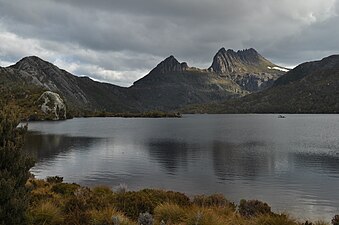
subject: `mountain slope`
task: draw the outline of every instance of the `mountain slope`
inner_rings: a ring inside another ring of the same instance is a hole
[[[203,70],[195,68],[188,67],[187,63],[179,63],[172,55],[159,64],[147,75],[134,83],[129,89],[130,93],[134,96],[139,99],[139,107],[148,110],[154,109],[165,110],[172,110],[189,104],[200,103],[204,103],[216,101],[221,101],[229,98],[241,96],[249,93],[243,90],[239,85],[232,81],[215,75],[207,70]]]
[[[221,48],[218,52],[213,58],[213,62],[211,66],[208,70],[228,79],[232,80],[242,87],[242,89],[246,90],[250,92],[256,92],[261,91],[271,86],[275,80],[289,70],[278,66],[272,63],[259,54],[256,50],[252,48],[250,49],[240,50],[236,52],[230,49]]]
[[[185,109],[186,112],[230,113],[339,113],[339,55],[334,55],[318,61],[310,62],[301,64],[278,79],[272,87],[262,92],[249,95],[239,99],[235,99],[219,104],[213,104],[196,106],[192,106]]]
[[[79,77],[71,74],[64,70],[60,69],[54,65],[39,58],[34,56],[24,58],[14,65],[7,69],[15,71],[20,75],[24,74],[26,77],[26,81],[28,84],[35,85],[45,90],[49,90],[61,94],[69,107],[79,110],[105,110],[113,112],[118,112],[132,110],[127,104],[123,104],[123,101],[130,102],[134,102],[125,96],[126,89],[111,84],[107,84],[94,81],[87,77]],[[19,75],[17,79],[22,79]]]
[[[247,95],[251,93],[263,90],[271,86],[276,79],[285,72],[271,68],[279,68],[264,58],[253,49],[249,49],[236,52],[222,48],[215,56],[212,65],[209,69],[201,69],[190,67],[185,63],[180,63],[172,56],[159,63],[151,72],[136,82],[129,88],[94,81],[87,77],[78,77],[54,65],[35,56],[25,57],[15,64],[6,68],[0,68],[0,88],[14,89],[20,86],[21,90],[34,90],[34,96],[45,91],[51,91],[59,94],[65,101],[66,105],[74,111],[94,111],[127,112],[146,111],[155,110],[172,111],[190,104],[199,104],[222,101]]]

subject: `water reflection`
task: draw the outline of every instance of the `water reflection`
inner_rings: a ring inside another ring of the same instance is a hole
[[[50,134],[46,134],[42,135],[41,133],[37,132],[28,132],[24,146],[24,150],[26,151],[35,158],[39,161],[44,161],[53,159],[59,155],[66,153],[75,149],[81,149],[85,151],[91,148],[90,147],[95,145],[103,139],[98,138],[82,137],[75,137],[62,135]]]
[[[177,142],[173,140],[168,139],[166,140],[152,140],[147,144],[147,148],[149,152],[151,159],[153,159],[160,163],[167,172],[167,173],[171,175],[175,175],[179,167],[183,168],[187,167],[187,163],[188,151],[189,147],[187,143],[181,142]]]
[[[296,153],[292,155],[294,156],[293,157],[296,162],[296,166],[299,167],[307,169],[312,171],[316,171],[320,173],[324,173],[330,176],[331,176],[339,178],[339,156],[335,153],[329,154],[303,153]]]
[[[230,180],[234,179],[243,178],[251,180],[261,173],[264,173],[264,171],[268,171],[271,166],[271,161],[268,154],[261,150],[265,145],[265,143],[259,142],[247,142],[240,144],[225,143],[219,141],[215,141],[212,146],[213,160],[214,170],[217,177],[222,180]]]
[[[339,115],[290,115],[285,120],[277,119],[275,115],[186,115],[181,119],[136,119],[102,118],[78,119],[54,123],[40,122],[29,124],[29,131],[24,148],[39,160],[32,171],[40,178],[53,175],[63,176],[66,181],[89,185],[107,184],[112,187],[125,182],[131,190],[149,187],[171,189],[191,194],[212,193],[222,193],[235,202],[242,198],[259,199],[269,202],[275,210],[286,211],[303,218],[331,218],[339,207],[339,196],[336,191],[339,184]]]

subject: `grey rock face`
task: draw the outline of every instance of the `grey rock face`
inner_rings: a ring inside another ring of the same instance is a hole
[[[72,75],[65,71],[60,69],[52,64],[41,59],[35,56],[32,56],[24,58],[11,67],[21,71],[23,71],[30,75],[32,79],[32,83],[36,84],[50,91],[55,92],[63,93],[63,97],[70,101],[70,105],[74,103],[85,105],[89,103],[85,93],[76,85],[76,78]]]
[[[164,74],[172,72],[182,72],[188,69],[189,68],[187,64],[188,63],[182,62],[184,63],[179,63],[177,59],[173,56],[170,56],[167,58],[159,64],[157,66],[154,70],[155,70],[159,73]]]
[[[125,89],[111,84],[96,82],[87,77],[79,77],[69,73],[67,71],[60,69],[56,66],[35,56],[31,56],[24,58],[14,65],[6,68],[9,71],[14,71],[13,73],[18,74],[17,78],[24,78],[26,83],[35,85],[40,87],[44,90],[47,90],[58,93],[63,97],[68,108],[75,110],[93,110],[91,111],[100,110],[105,110],[115,112],[119,112],[130,109],[127,103],[133,102],[133,99],[129,99]]]
[[[250,92],[255,92],[263,90],[271,86],[274,82],[278,78],[285,73],[283,68],[278,67],[269,61],[259,54],[256,50],[252,48],[250,49],[240,50],[236,52],[230,49],[228,50],[222,47],[214,57],[213,62],[211,66],[208,70],[213,73],[231,80],[235,82],[243,89]],[[277,68],[279,69],[272,69]]]
[[[59,94],[50,91],[46,91],[41,95],[37,101],[41,110],[47,115],[51,115],[53,120],[62,120],[67,118],[66,115],[67,111],[66,110],[66,105],[65,105],[63,100],[60,96]]]
[[[268,61],[260,55],[257,51],[252,48],[250,49],[240,50],[236,52],[231,49],[226,50],[225,48],[221,48],[218,52],[214,57],[213,62],[209,70],[216,73],[225,74],[229,74],[238,72],[245,72],[251,68],[247,67],[254,67],[259,66],[263,63],[274,65]]]

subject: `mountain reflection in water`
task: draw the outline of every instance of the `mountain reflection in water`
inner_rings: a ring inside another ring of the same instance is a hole
[[[276,211],[286,211],[301,218],[331,218],[339,208],[339,196],[336,189],[339,185],[339,115],[289,115],[285,120],[277,119],[276,115],[185,115],[180,119],[148,119],[98,118],[76,119],[59,122],[38,122],[30,123],[25,145],[25,150],[37,158],[37,164],[31,171],[39,178],[56,175],[63,176],[66,182],[74,182],[90,186],[103,184],[113,187],[123,183],[133,190],[143,188],[156,188],[169,189],[193,194],[224,193],[228,199],[238,202],[241,198],[266,200]]]

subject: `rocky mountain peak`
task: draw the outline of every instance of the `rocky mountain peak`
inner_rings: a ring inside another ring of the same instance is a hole
[[[40,81],[41,80],[46,76],[55,76],[63,72],[56,66],[51,63],[47,62],[36,56],[29,56],[23,58],[15,64],[9,67],[19,70],[24,71],[32,75],[38,77]]]
[[[274,65],[263,57],[253,48],[235,51],[231,49],[226,50],[225,48],[221,48],[213,58],[213,62],[209,70],[213,72],[224,74],[230,74],[234,72],[246,72],[248,66],[252,67],[255,66],[260,66],[261,64]]]
[[[47,62],[36,56],[28,56],[23,58],[14,65],[10,67],[12,67],[20,70],[24,70],[30,67],[30,68],[35,67],[39,67],[44,64],[51,64]]]
[[[171,72],[181,72],[185,71],[188,67],[187,63],[183,62],[184,63],[181,63],[172,55],[168,57],[165,60],[158,64],[156,68],[154,70],[159,73],[159,72],[163,74]]]

